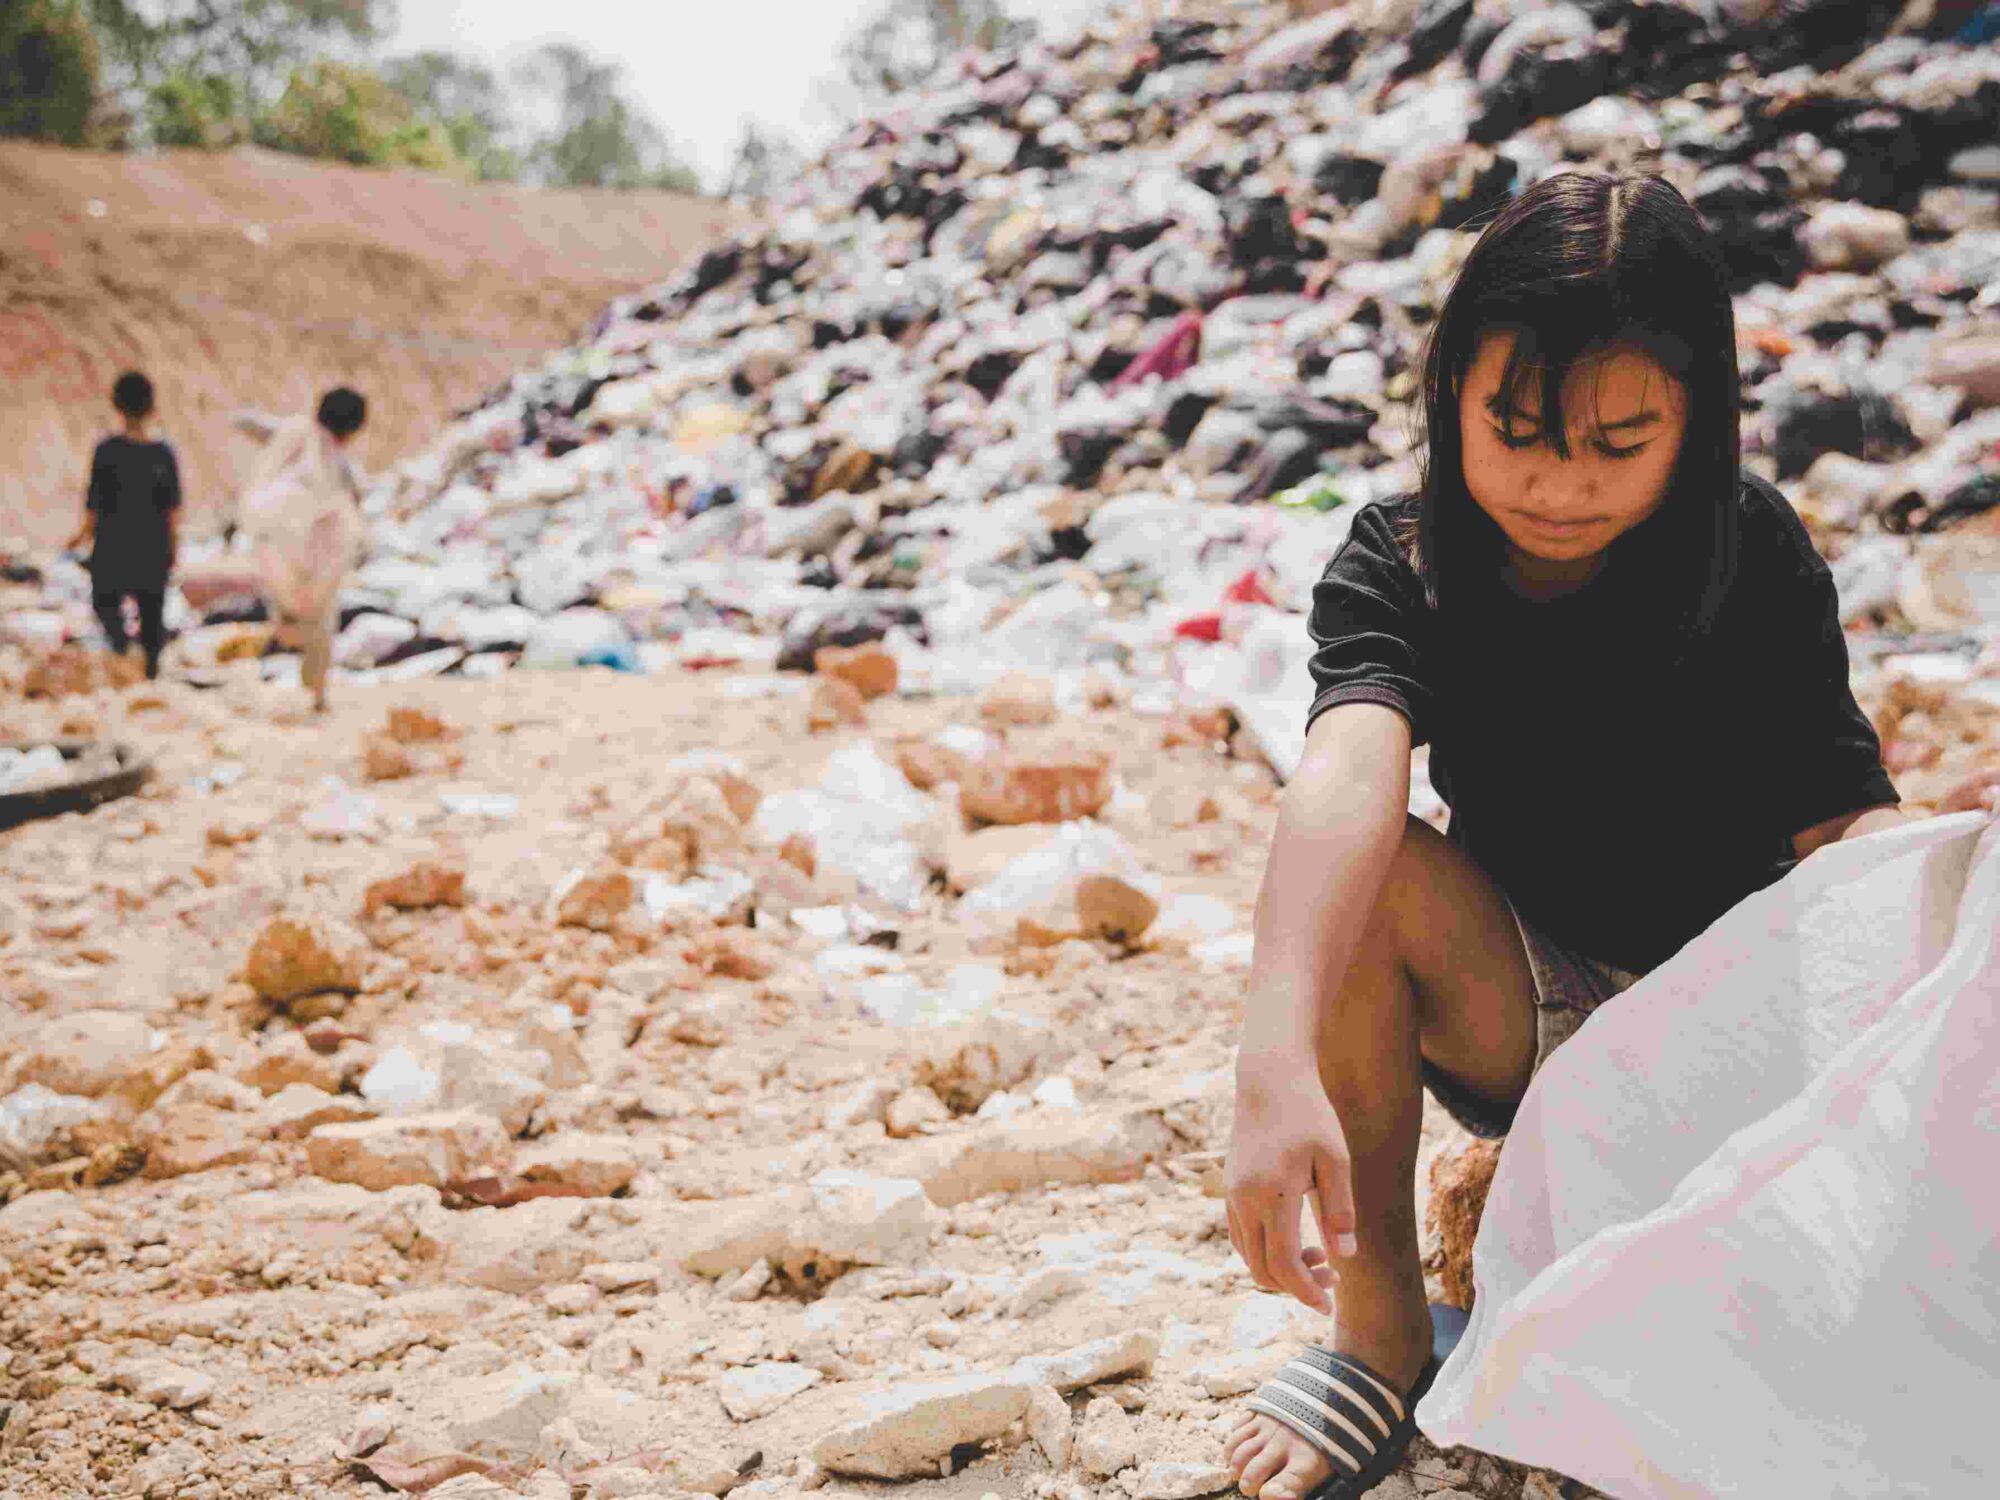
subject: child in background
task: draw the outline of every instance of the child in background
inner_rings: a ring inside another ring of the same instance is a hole
[[[82,524],[66,546],[75,550],[89,542],[93,606],[113,653],[123,656],[130,644],[124,610],[126,598],[135,602],[147,679],[156,679],[165,639],[164,600],[177,549],[177,525],[182,499],[177,461],[172,447],[152,434],[155,394],[151,381],[139,372],[127,372],[114,383],[112,398],[122,430],[101,440],[94,450]]]

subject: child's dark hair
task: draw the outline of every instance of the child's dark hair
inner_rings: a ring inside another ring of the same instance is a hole
[[[1510,404],[1526,381],[1539,386],[1540,427],[1567,458],[1562,384],[1580,358],[1615,347],[1643,350],[1681,383],[1688,400],[1685,434],[1665,504],[1620,544],[1642,533],[1655,555],[1647,568],[1677,600],[1690,601],[1689,623],[1698,627],[1712,616],[1734,536],[1732,504],[1738,475],[1740,390],[1733,311],[1724,264],[1704,222],[1681,194],[1659,177],[1566,172],[1542,180],[1501,209],[1474,243],[1427,340],[1422,363],[1422,463],[1416,531],[1408,540],[1430,605],[1450,600],[1462,576],[1490,564],[1502,536],[1474,502],[1465,484],[1459,413],[1460,389],[1485,333],[1508,331],[1516,338],[1501,380],[1502,400]]]
[[[150,416],[155,408],[155,392],[152,382],[144,374],[135,371],[122,374],[115,382],[112,391],[112,399],[115,409],[131,420],[138,421]]]
[[[317,419],[319,424],[335,437],[346,438],[361,428],[366,419],[366,402],[364,397],[349,387],[337,387],[327,392],[322,398],[318,408]]]

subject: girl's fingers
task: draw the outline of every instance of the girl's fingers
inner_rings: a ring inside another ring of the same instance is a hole
[[[1353,1257],[1358,1249],[1355,1233],[1356,1223],[1351,1192],[1350,1174],[1345,1160],[1328,1153],[1315,1162],[1312,1196],[1323,1241],[1330,1255],[1337,1257]]]
[[[1269,1271],[1280,1288],[1315,1310],[1324,1313],[1332,1311],[1325,1293],[1312,1277],[1301,1253],[1299,1226],[1301,1202],[1288,1194],[1279,1204],[1276,1213],[1265,1221],[1264,1233]]]
[[[1265,1261],[1265,1250],[1263,1226],[1259,1218],[1246,1218],[1243,1227],[1245,1242],[1244,1259],[1254,1282],[1260,1289],[1273,1290]]]

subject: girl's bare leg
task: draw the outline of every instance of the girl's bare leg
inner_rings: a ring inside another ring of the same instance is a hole
[[[1531,1075],[1536,1045],[1534,986],[1517,926],[1497,886],[1466,853],[1427,825],[1411,818],[1362,944],[1326,1017],[1319,1044],[1319,1076],[1343,1129],[1351,1166],[1359,1254],[1334,1262],[1339,1280],[1330,1288],[1336,1318],[1325,1344],[1364,1363],[1404,1391],[1429,1359],[1431,1329],[1418,1251],[1414,1179],[1422,1115],[1421,1058],[1426,1057],[1480,1094],[1498,1100],[1519,1100]],[[1327,1477],[1329,1461],[1311,1444],[1271,1418],[1247,1412],[1226,1443],[1242,1492],[1269,1500],[1294,1500]]]

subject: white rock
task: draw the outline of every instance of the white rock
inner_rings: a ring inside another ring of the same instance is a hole
[[[260,1121],[277,1139],[300,1139],[322,1125],[352,1123],[372,1118],[375,1113],[373,1106],[353,1096],[334,1094],[304,1083],[294,1083],[286,1086],[265,1102],[259,1113]]]
[[[1078,1462],[1087,1472],[1099,1477],[1108,1478],[1137,1461],[1138,1432],[1130,1417],[1117,1402],[1108,1397],[1100,1396],[1090,1400],[1076,1435],[1075,1451]]]
[[[982,1443],[998,1437],[1024,1416],[1036,1383],[1004,1376],[976,1375],[953,1380],[899,1385],[882,1390],[868,1399],[866,1416],[818,1439],[811,1451],[812,1460],[829,1473],[886,1479],[928,1477],[938,1473],[938,1464],[961,1444]]]
[[[87,1010],[49,1018],[31,1029],[9,1072],[10,1088],[39,1083],[59,1094],[92,1098],[106,1092],[151,1055],[153,1035],[151,1027],[139,1016],[108,1010]]]
[[[814,1248],[840,1261],[865,1265],[889,1265],[907,1261],[927,1249],[931,1230],[942,1222],[942,1214],[931,1205],[920,1182],[839,1169],[826,1169],[808,1182],[814,1218],[809,1226],[800,1226]]]
[[[1238,1352],[1248,1352],[1288,1341],[1309,1342],[1322,1331],[1323,1319],[1290,1297],[1258,1292],[1248,1296],[1231,1317],[1229,1331],[1231,1348]]]
[[[441,1186],[486,1170],[506,1146],[505,1138],[497,1123],[488,1116],[462,1111],[403,1116],[353,1124],[320,1126],[306,1138],[308,1163],[314,1174],[332,1181],[352,1183],[376,1191],[403,1185]]]
[[[1081,1272],[1067,1266],[1051,1266],[1032,1273],[1023,1282],[1009,1304],[1009,1315],[1017,1318],[1029,1316],[1071,1294],[1085,1290],[1088,1282]]]
[[[724,1409],[732,1419],[743,1423],[767,1415],[823,1379],[821,1372],[794,1363],[766,1362],[754,1365],[729,1369],[717,1381],[718,1393]]]
[[[1210,1361],[1193,1370],[1193,1379],[1211,1398],[1222,1399],[1252,1391],[1269,1377],[1275,1362],[1271,1355],[1260,1354]]]
[[[505,1457],[532,1453],[543,1429],[565,1417],[574,1398],[578,1378],[569,1373],[538,1371],[526,1366],[516,1366],[498,1373],[457,1382],[440,1398],[440,1407],[447,1413],[443,1428],[455,1448],[482,1457]]]
[[[1146,1465],[1139,1477],[1136,1500],[1190,1500],[1231,1489],[1235,1482],[1230,1470],[1223,1466],[1157,1462]]]
[[[643,1262],[605,1262],[584,1267],[580,1280],[603,1293],[657,1289],[661,1274],[658,1266]]]
[[[1072,1426],[1070,1409],[1060,1394],[1051,1387],[1038,1385],[1030,1396],[1025,1416],[1025,1427],[1030,1439],[1036,1443],[1052,1467],[1059,1472],[1068,1465],[1072,1448]]]
[[[530,1061],[479,1043],[465,1043],[446,1048],[440,1061],[444,1103],[447,1108],[476,1110],[496,1117],[508,1134],[517,1136],[527,1129],[534,1112],[547,1104],[547,1088],[530,1072]]]
[[[113,1382],[139,1400],[176,1410],[188,1410],[208,1400],[216,1388],[212,1378],[162,1358],[141,1358],[122,1365],[113,1373]]]
[[[747,1268],[729,1284],[724,1292],[726,1299],[733,1302],[744,1303],[756,1300],[772,1281],[774,1273],[768,1260],[759,1259]]]
[[[1065,1393],[1123,1375],[1147,1373],[1159,1351],[1159,1339],[1150,1332],[1139,1330],[1100,1339],[1053,1355],[1029,1357],[1017,1361],[1008,1373],[1016,1379],[1049,1385]]]
[[[827,1109],[822,1117],[823,1129],[836,1132],[843,1131],[858,1123],[883,1120],[890,1102],[898,1092],[895,1084],[885,1079],[876,1078],[861,1082],[842,1092]]]

